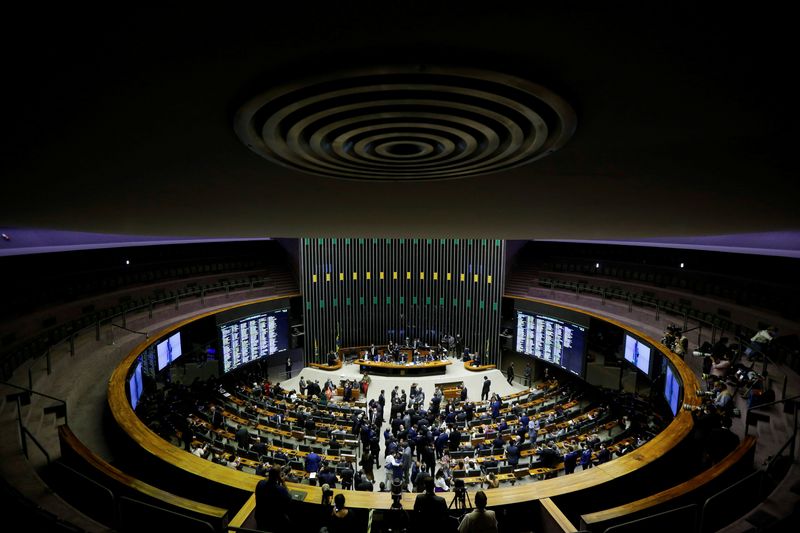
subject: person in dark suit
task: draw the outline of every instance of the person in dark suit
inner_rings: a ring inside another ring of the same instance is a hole
[[[460,445],[461,438],[461,434],[457,427],[454,427],[449,436],[448,441],[448,447],[451,452],[457,451]]]
[[[247,450],[249,445],[250,437],[248,430],[244,426],[239,425],[235,435],[238,447],[242,449]]]
[[[491,383],[491,382],[488,378],[488,376],[484,376],[484,380],[482,388],[481,399],[482,401],[487,400],[488,400]]]
[[[213,427],[216,429],[220,428],[224,422],[224,418],[220,410],[213,406],[211,408],[211,419],[210,421]]]
[[[466,386],[462,386],[460,396],[461,402],[465,402],[467,399],[467,388]]]
[[[420,530],[435,531],[441,529],[444,525],[448,515],[448,510],[446,502],[444,498],[436,495],[434,492],[434,480],[432,476],[425,474],[420,474],[426,476],[423,483],[425,488],[425,492],[417,496],[414,505],[414,523],[418,526],[414,530]]]
[[[281,480],[280,471],[276,466],[269,470],[267,478],[258,482],[255,491],[256,502],[255,511],[255,517],[258,529],[268,530],[278,532],[288,532],[291,528],[291,523],[287,514],[291,499],[288,491]]]
[[[564,455],[563,461],[564,463],[564,471],[566,475],[574,473],[580,453],[573,448],[575,447],[570,447],[568,453]]]

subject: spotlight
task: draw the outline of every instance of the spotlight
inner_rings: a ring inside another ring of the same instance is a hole
[[[130,263],[130,262],[127,258],[125,261],[126,266],[127,265],[131,264]]]
[[[595,268],[600,268],[600,263],[598,263],[600,262],[596,263]]]
[[[682,261],[680,264],[680,268],[684,268],[685,265]]]

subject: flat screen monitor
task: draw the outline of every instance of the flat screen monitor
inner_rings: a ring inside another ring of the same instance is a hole
[[[580,377],[584,377],[585,368],[586,334],[587,327],[555,318],[517,310],[517,324],[516,351],[525,354],[558,366]]]
[[[219,325],[221,338],[223,371],[228,372],[244,364],[254,361],[263,357],[288,350],[289,344],[289,309],[279,309],[246,317]]]
[[[625,345],[624,358],[642,372],[649,376],[650,372],[651,348],[646,344],[636,338],[626,334],[625,339]]]
[[[129,379],[129,389],[131,406],[133,410],[135,410],[139,402],[143,389],[142,378],[142,365],[141,360],[138,360],[135,366],[132,374]]]
[[[665,373],[664,394],[666,400],[674,417],[677,415],[679,407],[680,395],[680,385],[673,369],[671,365],[667,364]]]
[[[181,339],[180,332],[177,332],[156,345],[158,365],[158,370],[160,371],[180,357],[182,355],[181,344]]]

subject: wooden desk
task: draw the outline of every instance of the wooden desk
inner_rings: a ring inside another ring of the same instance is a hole
[[[495,369],[497,365],[493,365],[495,364],[472,366],[473,360],[469,360],[464,362],[464,368],[470,371],[474,372],[478,372]]]
[[[371,374],[378,375],[389,375],[410,376],[440,374],[445,374],[447,366],[453,363],[448,360],[443,360],[413,364],[399,363],[377,362],[362,360],[355,361],[361,367],[362,373],[366,368]]]

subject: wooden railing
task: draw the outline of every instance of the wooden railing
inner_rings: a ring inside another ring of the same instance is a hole
[[[732,472],[752,465],[756,439],[750,435],[742,441],[737,448],[715,465],[686,481],[652,495],[612,508],[582,515],[581,520],[582,529],[593,531],[603,531],[610,526],[639,518],[647,514],[654,514],[670,507],[676,507],[687,504],[691,499],[698,499],[702,501],[712,493],[721,489],[719,483],[724,476]],[[691,530],[687,524],[687,530]]]
[[[108,463],[83,444],[75,435],[67,425],[60,425],[58,431],[62,457],[62,461],[109,491],[113,496],[117,506],[123,498],[189,517],[187,521],[199,521],[208,523],[216,532],[227,526],[228,516],[227,510],[185,498],[160,489],[125,473]],[[108,514],[108,509],[103,509],[104,513]],[[120,524],[109,524],[119,527]],[[70,500],[68,493],[65,498]],[[87,513],[92,514],[90,508]]]

